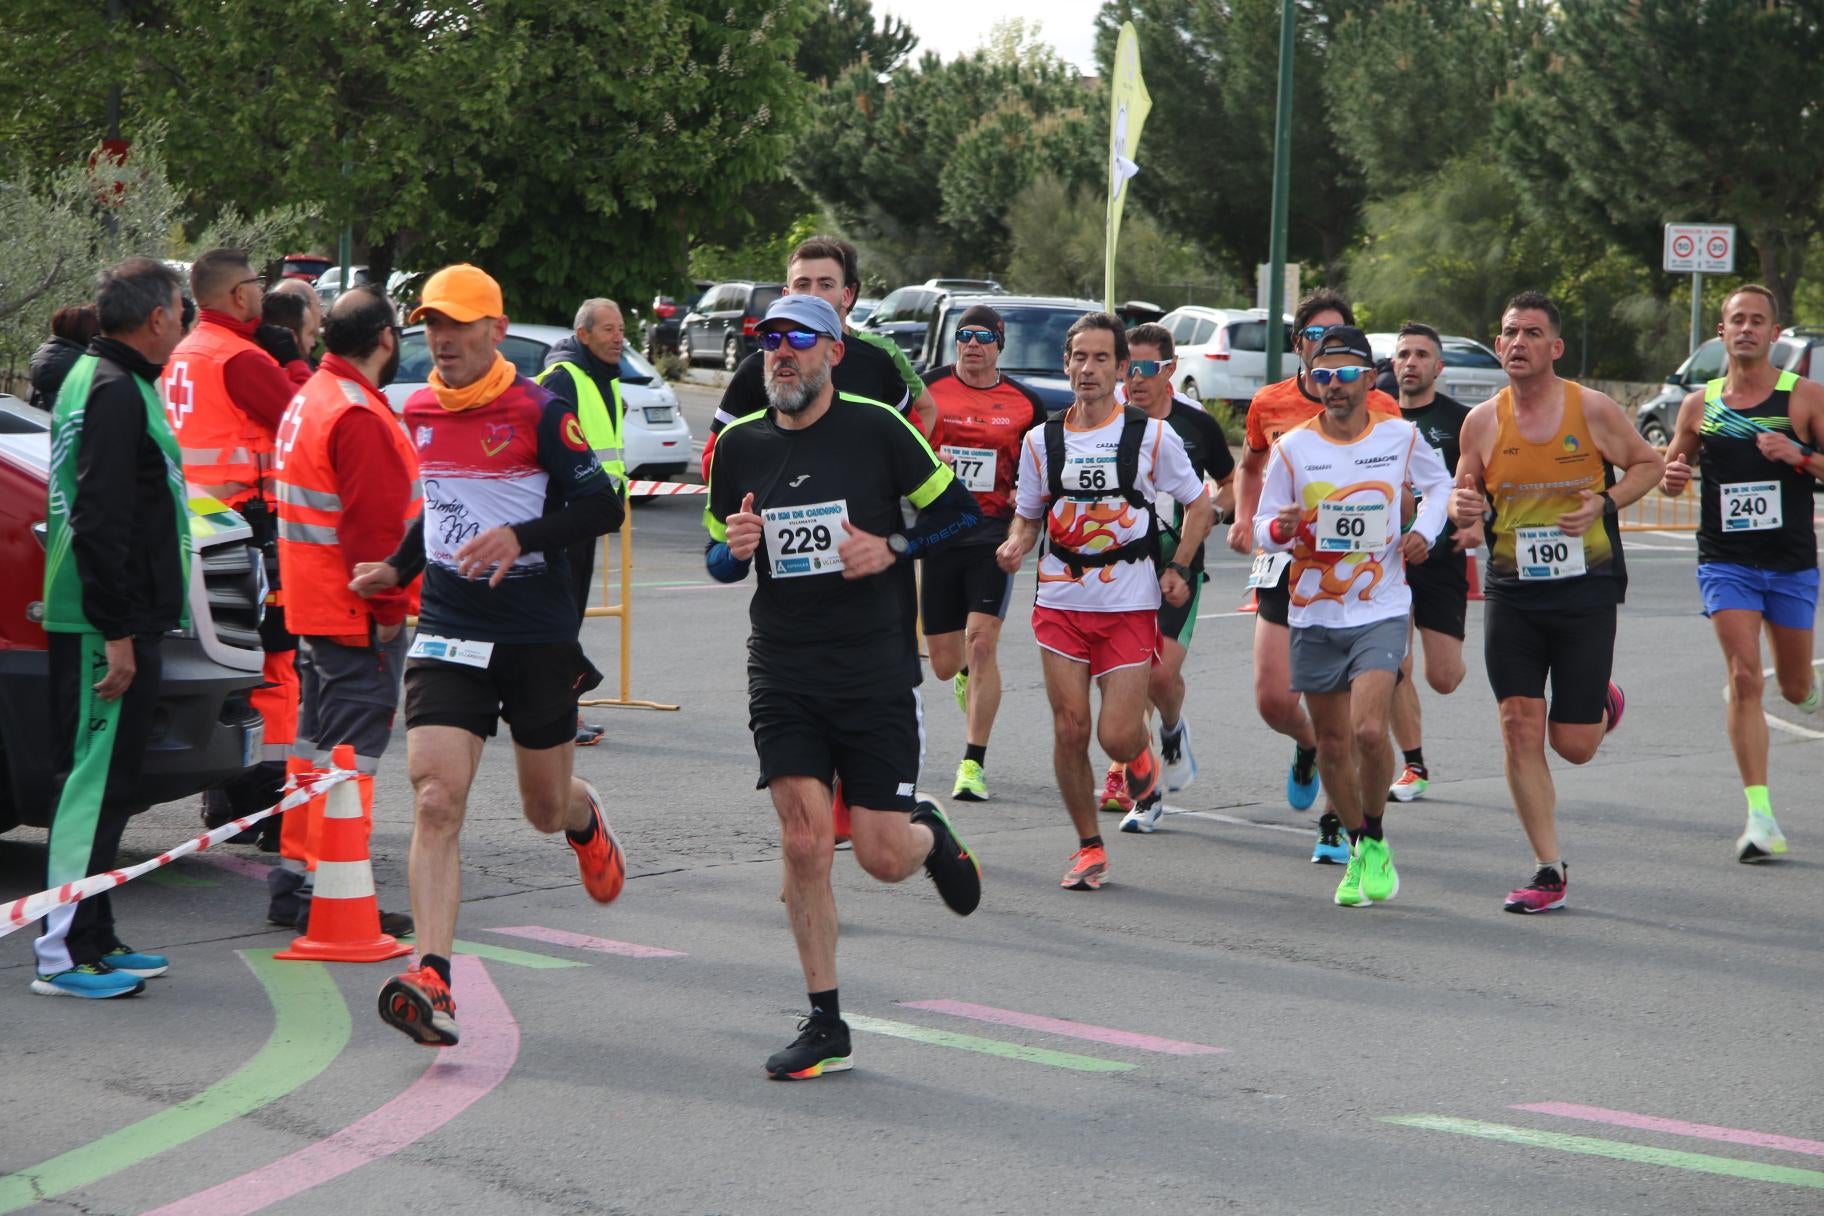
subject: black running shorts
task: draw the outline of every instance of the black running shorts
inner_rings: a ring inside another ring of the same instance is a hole
[[[1014,578],[1001,570],[996,561],[996,545],[972,544],[941,549],[922,559],[921,584],[921,615],[924,631],[928,636],[963,631],[970,613],[988,614],[1004,620],[1008,610]]]
[[[1434,631],[1461,640],[1465,637],[1468,589],[1466,556],[1446,549],[1444,553],[1435,549],[1425,563],[1406,566],[1405,572],[1412,596],[1414,622],[1419,628]]]
[[[867,697],[833,697],[768,688],[751,688],[750,693],[750,723],[760,767],[759,789],[780,776],[809,776],[827,783],[840,777],[845,798],[851,806],[910,812],[916,807],[915,788],[923,752],[922,709],[916,689]]]
[[[513,743],[535,751],[573,743],[576,735],[577,698],[601,684],[602,676],[585,657],[578,642],[523,644],[496,643],[485,669],[426,657],[407,659],[404,678],[406,728],[435,725],[458,727],[485,739],[495,735],[500,718],[507,721]]]
[[[1548,674],[1551,687],[1549,719],[1567,725],[1604,722],[1608,682],[1611,676],[1617,611],[1613,605],[1580,609],[1523,609],[1497,598],[1489,598],[1484,615],[1485,661],[1489,682],[1497,701],[1511,697],[1544,698]]]
[[[1289,581],[1290,567],[1288,567],[1277,584],[1271,587],[1256,588],[1257,618],[1282,627],[1289,627]]]

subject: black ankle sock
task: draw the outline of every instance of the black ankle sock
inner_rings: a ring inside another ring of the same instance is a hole
[[[969,668],[965,665],[959,669],[959,675],[966,677],[969,675]]]
[[[1383,817],[1378,815],[1364,815],[1364,825],[1361,834],[1371,839],[1379,841],[1384,840],[1383,829]]]
[[[1080,837],[1080,848],[1101,847],[1103,844],[1100,834],[1089,837]]]
[[[1306,748],[1299,745],[1296,749],[1295,766],[1301,769],[1308,769],[1315,764],[1317,753],[1316,747]]]
[[[421,964],[433,970],[443,981],[446,986],[451,985],[451,967],[449,959],[443,956],[426,954],[421,957]]]
[[[1422,747],[1416,747],[1409,750],[1403,750],[1402,755],[1405,763],[1421,769],[1425,768],[1422,753]]]
[[[1364,834],[1363,829],[1350,829],[1347,833],[1350,843],[1352,847],[1360,842]]]
[[[580,845],[586,845],[594,839],[597,828],[596,816],[592,813],[586,828],[580,832],[573,831],[566,829],[566,835],[571,842]]]
[[[1184,726],[1184,721],[1182,717],[1177,722],[1168,727],[1161,723],[1161,735],[1162,741],[1167,738],[1176,737],[1182,733]]]
[[[964,761],[973,761],[980,765],[985,765],[986,745],[966,744]]]
[[[808,993],[811,1015],[814,1019],[834,1021],[841,1019],[837,987],[825,991]]]

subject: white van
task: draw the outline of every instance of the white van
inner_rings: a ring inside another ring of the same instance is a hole
[[[1225,309],[1186,305],[1165,315],[1159,322],[1172,332],[1178,363],[1174,385],[1184,396],[1201,401],[1225,400],[1242,409],[1265,383],[1268,315],[1265,309]],[[1282,376],[1292,374],[1291,317],[1281,315]]]

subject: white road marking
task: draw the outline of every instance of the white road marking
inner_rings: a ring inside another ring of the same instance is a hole
[[[1163,814],[1200,818],[1235,825],[1296,834],[1302,837],[1313,835],[1316,826],[1309,828],[1292,827],[1284,825],[1263,823],[1214,812],[1187,810],[1177,810],[1167,807]]]

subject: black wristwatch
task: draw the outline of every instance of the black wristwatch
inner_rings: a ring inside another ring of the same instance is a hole
[[[1176,561],[1168,562],[1167,569],[1178,574],[1188,585],[1191,581],[1192,573],[1188,567],[1181,563]]]
[[[1619,510],[1618,505],[1612,497],[1609,492],[1605,490],[1598,495],[1604,500],[1605,504],[1603,511],[1604,516],[1614,516],[1618,514]]]
[[[888,546],[896,558],[906,556],[910,547],[908,538],[903,533],[893,533],[887,535],[885,539]]]

